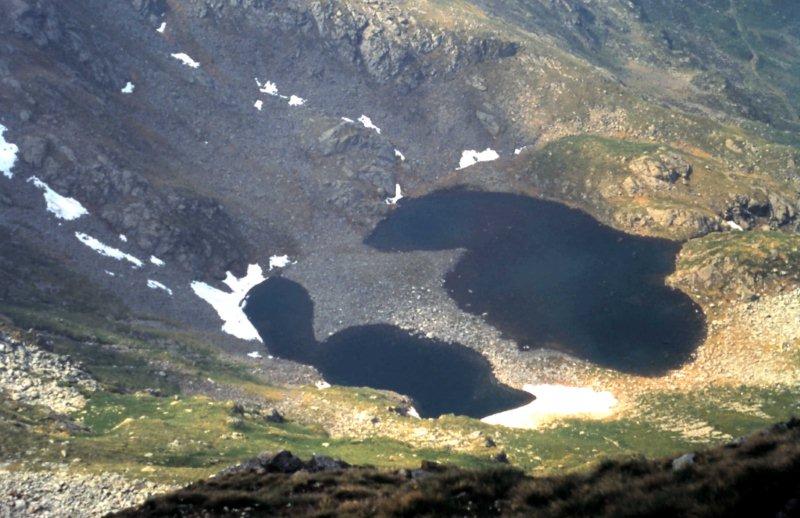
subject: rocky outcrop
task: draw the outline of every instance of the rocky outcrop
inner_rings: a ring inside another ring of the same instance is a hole
[[[65,414],[79,410],[86,405],[84,393],[97,391],[99,384],[68,357],[60,356],[43,350],[33,344],[20,342],[0,332],[0,393],[4,393],[12,400],[25,404],[42,406],[58,414]]]
[[[629,168],[632,175],[623,182],[623,186],[629,194],[635,194],[644,189],[659,189],[666,188],[677,182],[688,183],[692,170],[691,164],[677,154],[671,153],[664,153],[655,155],[645,155],[630,161]]]
[[[788,199],[780,194],[772,192],[766,192],[757,194],[735,196],[721,216],[727,221],[732,221],[744,229],[751,229],[761,225],[767,225],[773,228],[781,227],[796,221],[800,205],[797,201]]]
[[[60,54],[61,59],[72,65],[72,69],[105,86],[120,84],[124,80],[120,72],[107,57],[99,55],[95,52],[92,44],[86,39],[94,37],[84,32],[70,20],[69,16],[62,14],[57,2],[44,0],[10,0],[0,5],[0,33],[9,32],[30,40],[40,48],[50,47]]]
[[[203,277],[223,277],[226,271],[242,272],[247,258],[247,248],[236,223],[219,203],[211,199],[165,187],[156,188],[140,174],[118,166],[107,155],[99,154],[89,163],[80,162],[73,150],[53,136],[27,136],[20,141],[21,160],[59,192],[77,198],[88,207],[91,213],[103,219],[114,233],[123,234],[146,255],[154,255],[165,260],[175,262],[183,269]]]
[[[625,211],[614,214],[615,222],[619,227],[634,233],[649,234],[653,229],[669,231],[687,238],[699,237],[722,229],[719,219],[699,209],[694,209],[679,207],[647,207],[636,211]]]
[[[317,184],[317,188],[327,203],[357,224],[369,225],[386,212],[388,206],[382,201],[393,193],[401,163],[388,139],[358,123],[343,121],[322,132],[317,139],[309,147],[310,152],[318,155],[317,162],[322,166],[314,178]]]
[[[313,455],[310,460],[304,461],[290,452],[285,450],[275,454],[263,453],[252,459],[226,469],[219,473],[216,477],[222,477],[233,474],[242,473],[253,473],[260,474],[273,473],[292,474],[300,471],[313,472],[342,470],[349,467],[348,463],[325,456]]]
[[[268,12],[272,23],[279,23],[284,30],[303,32],[312,27],[328,48],[345,60],[361,68],[374,80],[380,83],[394,82],[409,89],[417,87],[424,79],[442,76],[473,64],[515,56],[520,44],[490,35],[469,35],[439,30],[421,22],[394,3],[384,0],[377,0],[361,3],[350,3],[337,0],[295,1],[277,7],[269,2],[246,0],[223,2],[216,0],[194,0],[188,9],[198,17],[220,17],[248,10]]]
[[[685,244],[678,257],[676,271],[670,279],[670,283],[686,291],[717,299],[747,299],[800,284],[800,274],[796,266],[800,260],[798,249],[800,238],[775,231],[754,231],[747,232],[714,233]]]

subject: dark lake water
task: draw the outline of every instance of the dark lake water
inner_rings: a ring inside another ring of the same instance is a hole
[[[466,249],[465,253],[445,278],[445,288],[461,309],[480,316],[524,349],[545,347],[562,351],[606,367],[644,375],[659,375],[686,362],[707,331],[701,309],[686,295],[665,285],[664,280],[672,271],[680,245],[672,241],[628,235],[599,223],[586,213],[555,203],[517,195],[457,189],[436,192],[418,199],[402,199],[398,208],[377,226],[364,243],[383,251]]]
[[[317,342],[313,332],[313,303],[305,289],[295,282],[279,277],[272,277],[252,289],[248,294],[244,311],[273,355],[314,366],[333,384],[348,386],[361,386],[392,390],[412,398],[416,409],[422,417],[434,417],[449,413],[479,418],[526,404],[533,399],[531,395],[498,383],[487,360],[477,352],[464,346],[415,336],[391,325],[374,325],[350,327],[331,336],[321,343]]]

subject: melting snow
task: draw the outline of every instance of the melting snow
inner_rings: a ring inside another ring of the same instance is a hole
[[[259,82],[258,78],[254,78],[256,82],[259,87],[259,92],[275,96],[279,95],[278,94],[278,89],[276,84],[270,81],[266,81],[263,85]]]
[[[381,134],[381,129],[375,125],[374,125],[372,121],[369,117],[365,115],[361,115],[358,120],[366,128],[375,130],[378,134]]]
[[[13,174],[11,171],[15,164],[18,151],[17,145],[7,142],[3,135],[8,129],[0,123],[0,171],[9,179],[13,178]]]
[[[198,68],[200,65],[200,63],[193,60],[190,56],[185,53],[174,53],[170,56],[182,62],[183,64],[192,68]]]
[[[118,260],[125,260],[131,263],[137,268],[143,266],[143,262],[137,258],[129,254],[123,252],[117,249],[104,244],[95,238],[81,232],[76,232],[75,235],[82,243],[96,251],[101,255]]]
[[[267,81],[262,84],[258,78],[254,78],[260,92],[280,98],[288,101],[289,106],[303,106],[307,100],[296,95],[287,96],[279,94],[277,84],[270,81]],[[259,104],[260,106],[261,101],[257,101],[256,104],[257,104],[256,108],[260,110]]]
[[[403,197],[400,184],[399,183],[395,185],[395,193],[393,197],[385,198],[385,202],[390,205],[396,205],[399,200],[403,198]]]
[[[269,260],[269,269],[271,270],[275,268],[284,268],[290,264],[290,260],[288,255],[282,255],[280,256],[276,255],[272,255]]]
[[[259,111],[261,111],[263,106],[263,101],[261,100],[257,100],[256,102],[255,100],[254,107]]]
[[[463,150],[458,169],[464,169],[473,165],[479,162],[486,162],[495,160],[499,158],[499,154],[490,148],[483,151],[469,150]]]
[[[164,33],[164,32],[166,28],[166,22],[162,22],[158,28],[157,27],[156,32],[160,33]]]
[[[262,357],[262,355],[257,351],[253,351],[247,354],[248,357],[255,359],[261,359]]]
[[[734,221],[726,221],[724,222],[731,230],[738,231],[744,231],[744,228],[738,224]]]
[[[46,203],[47,210],[60,219],[67,220],[74,220],[89,213],[82,204],[75,199],[63,196],[52,190],[46,183],[42,181],[36,176],[33,176],[28,179],[28,183],[33,183],[36,187],[42,190]]]
[[[159,258],[153,255],[151,255],[149,259],[150,263],[151,263],[157,266],[164,266],[165,262]]]
[[[403,153],[397,149],[394,149],[394,153],[396,157],[398,157],[401,161],[405,161],[406,158],[405,157]]]
[[[536,396],[536,399],[528,404],[518,408],[491,415],[482,419],[485,423],[513,428],[521,428],[532,429],[547,421],[558,418],[576,417],[602,418],[611,414],[613,408],[618,402],[612,393],[607,391],[599,392],[587,387],[576,387],[542,384],[544,385],[525,385],[522,389]]]
[[[132,82],[128,81],[125,86],[121,89],[121,93],[126,94],[131,94],[134,92],[135,86]]]
[[[171,289],[167,287],[163,284],[159,282],[154,280],[148,279],[147,283],[147,287],[151,289],[160,289],[164,291],[169,295],[172,296],[173,293]]]
[[[227,272],[224,282],[231,291],[226,292],[213,287],[203,282],[195,281],[191,283],[191,287],[196,295],[211,305],[223,321],[222,331],[244,340],[261,340],[256,330],[249,321],[243,311],[246,296],[249,290],[266,279],[261,268],[257,263],[248,266],[247,274],[239,280],[231,272]]]

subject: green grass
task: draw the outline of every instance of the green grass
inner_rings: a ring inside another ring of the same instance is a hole
[[[144,476],[164,482],[184,482],[211,475],[226,467],[266,451],[272,452],[287,449],[306,458],[315,453],[344,459],[352,463],[391,467],[412,467],[418,465],[421,459],[428,459],[453,462],[463,466],[486,466],[490,461],[466,454],[455,454],[442,449],[416,449],[400,442],[378,437],[367,440],[333,439],[321,430],[289,422],[280,424],[271,423],[259,418],[245,418],[240,421],[233,420],[231,403],[212,400],[204,397],[160,398],[144,394],[127,395],[102,393],[91,397],[88,407],[77,415],[92,432],[73,436],[65,447],[68,454],[66,462],[79,457],[80,466],[93,472],[114,471],[133,476]]]

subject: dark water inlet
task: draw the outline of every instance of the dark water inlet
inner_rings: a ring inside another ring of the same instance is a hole
[[[531,395],[498,383],[493,376],[489,362],[476,351],[463,346],[411,335],[396,327],[388,325],[374,325],[350,327],[331,336],[321,343],[317,343],[313,330],[313,304],[306,290],[296,282],[273,276],[252,289],[248,294],[244,311],[274,355],[316,367],[330,383],[348,386],[364,386],[395,391],[412,398],[421,417],[434,417],[449,413],[479,418],[526,404],[533,399]]]
[[[383,251],[467,249],[456,265],[445,277],[445,289],[463,311],[485,316],[486,321],[525,349],[545,347],[562,351],[609,368],[645,375],[659,375],[686,362],[706,332],[704,317],[699,307],[688,296],[665,285],[665,279],[672,271],[681,244],[667,240],[632,236],[607,227],[585,213],[560,204],[518,195],[451,189],[414,199],[404,199],[393,213],[379,224],[364,243]]]

